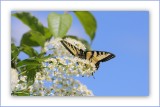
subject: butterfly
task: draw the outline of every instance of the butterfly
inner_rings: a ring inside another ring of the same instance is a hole
[[[68,41],[62,40],[61,41],[62,45],[73,55],[80,58],[88,60],[92,63],[95,64],[96,69],[98,70],[100,62],[104,62],[109,60],[115,57],[115,55],[109,52],[101,51],[83,51],[83,50],[78,48],[70,43],[66,42]]]

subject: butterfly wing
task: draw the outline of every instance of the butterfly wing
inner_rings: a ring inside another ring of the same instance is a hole
[[[85,53],[82,49],[79,49],[77,48],[71,44],[63,40],[61,42],[66,49],[73,55],[78,57],[83,58]]]
[[[109,52],[97,51],[87,51],[85,52],[81,49],[79,49],[71,44],[63,40],[61,42],[62,44],[71,54],[80,58],[88,60],[94,64],[95,64],[95,65],[98,70],[100,62],[104,62],[109,60],[115,57],[115,55]]]
[[[115,57],[115,55],[109,52],[97,51],[87,51],[86,54],[86,59],[95,64],[97,69],[99,68],[99,66],[100,62],[104,62],[109,60]]]

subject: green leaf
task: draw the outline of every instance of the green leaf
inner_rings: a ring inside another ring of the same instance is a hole
[[[20,67],[21,71],[20,69],[20,75],[26,75],[27,77],[27,85],[29,86],[33,84],[35,80],[36,72],[41,71],[42,70],[42,66],[41,62],[40,62],[35,59],[25,59],[25,60],[18,62],[17,66]]]
[[[18,58],[17,57],[20,51],[19,50],[15,45],[15,44],[12,43],[11,46],[11,55],[12,59],[14,58]]]
[[[21,12],[19,13],[15,13],[11,15],[19,19],[31,29],[31,30],[36,31],[40,33],[42,34],[40,35],[42,35],[47,39],[45,40],[49,40],[52,36],[52,35],[48,28],[44,27],[38,20],[38,19],[30,14],[31,13],[25,12]]]
[[[69,29],[72,23],[72,16],[68,14],[60,14],[52,13],[48,15],[48,26],[50,31],[53,35],[55,37],[64,37]]]
[[[23,96],[30,96],[30,94],[28,90],[21,90],[19,91],[13,92],[12,95]]]
[[[39,68],[38,70],[38,66],[36,66],[30,65],[26,67],[27,71],[27,85],[29,86],[33,84],[35,80],[36,72],[38,72]]]
[[[72,35],[68,35],[65,37],[63,38],[67,38],[67,37],[75,39],[82,42],[85,46],[87,50],[91,50],[90,43],[89,45],[88,41],[85,40],[76,36]]]
[[[26,67],[22,67],[17,69],[21,72],[20,73],[19,75],[26,76],[27,74]]]
[[[35,46],[42,46],[43,48],[45,41],[46,38],[39,32],[37,31],[30,31],[26,33],[25,33],[22,38],[21,41],[21,47],[22,45]]]
[[[41,58],[36,58],[37,61],[42,62],[47,59],[49,58],[53,58],[53,55],[49,54],[51,55],[40,57]]]
[[[24,44],[21,46],[21,50],[25,53],[29,55],[30,57],[37,56],[38,56],[38,52],[31,47]]]
[[[38,72],[42,70],[42,65],[41,67],[42,64],[35,59],[26,59],[22,61],[21,61],[16,65],[22,69],[20,70],[20,72],[21,70],[20,75],[24,75],[27,76],[27,86],[29,86],[33,84],[35,80],[36,72]]]
[[[36,66],[37,65],[41,65],[41,63],[34,59],[26,59],[24,60],[23,60],[17,63],[17,67],[25,66],[32,65]]]
[[[52,36],[52,35],[49,29],[45,27],[44,29],[45,33],[45,36],[46,40],[50,40]]]
[[[14,46],[16,45],[12,43],[11,46],[11,66],[12,68],[16,68],[16,65],[18,61],[18,56],[20,52],[20,49],[16,46]]]
[[[26,82],[21,80],[17,83],[20,84],[24,83]]]
[[[31,13],[25,12],[21,12],[19,13],[15,13],[11,15],[19,19],[25,24],[32,30],[37,31],[44,35],[45,34],[44,27],[38,20],[38,19],[30,14]]]
[[[86,33],[88,34],[91,40],[93,40],[94,39],[97,27],[96,19],[94,17],[90,12],[86,11],[74,11],[75,15],[77,16],[84,28]]]

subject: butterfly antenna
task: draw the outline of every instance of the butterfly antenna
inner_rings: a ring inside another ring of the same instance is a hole
[[[95,78],[93,72],[92,71],[92,75],[95,80]]]

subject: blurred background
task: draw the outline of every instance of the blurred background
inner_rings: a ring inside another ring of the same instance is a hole
[[[92,90],[95,96],[149,96],[149,12],[147,11],[91,11],[95,18],[97,22],[97,29],[95,37],[91,45],[92,50],[103,51],[111,52],[117,56],[115,58],[107,62],[101,63],[99,68],[94,75],[95,79],[92,77],[86,78],[88,77],[77,77],[76,79],[80,80],[84,84],[88,87],[88,89]],[[25,25],[18,19],[14,17],[11,17],[11,37],[15,44],[19,47],[22,35],[29,30],[29,27]],[[75,35],[86,40],[91,43],[89,36],[85,32],[81,24],[75,15],[71,12],[68,13],[72,15],[73,19],[72,25],[70,29],[67,34],[71,35]],[[44,26],[48,26],[47,18],[51,11],[28,11],[34,16],[38,18],[38,19]],[[25,54],[21,53],[19,54],[20,59],[25,59],[29,57]],[[56,13],[62,14],[65,12],[57,11]],[[14,13],[16,12],[11,12]]]

